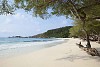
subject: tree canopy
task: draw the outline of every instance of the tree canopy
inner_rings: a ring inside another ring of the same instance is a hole
[[[80,16],[81,14],[81,18],[82,17],[86,16],[84,14],[84,12],[87,16],[87,18],[91,18],[91,17],[95,19],[96,18],[100,16],[100,4],[100,0],[91,0],[93,1],[89,0],[14,0],[15,2],[15,4],[17,8],[21,8],[27,11],[29,11],[34,12],[32,13],[36,16],[45,17],[48,15],[53,14],[54,16],[54,14],[58,16],[63,15],[67,17],[69,16],[73,17],[73,16],[77,18],[78,17],[77,13],[78,11]],[[52,9],[52,11],[48,11],[48,9]],[[96,14],[94,11],[98,12],[99,14]],[[76,7],[77,11],[77,12],[73,9],[75,9]],[[74,5],[75,7],[75,8],[73,7]],[[98,11],[95,10],[99,9],[98,10]]]
[[[16,7],[12,7],[14,6],[9,3],[8,4],[8,0],[1,0],[0,3],[0,15],[1,15],[13,14],[14,12],[14,8]]]
[[[100,0],[91,0],[93,1],[89,0],[13,0],[14,2],[13,1],[13,6],[7,2],[9,2],[9,0],[1,0],[0,5],[1,3],[0,8],[0,13],[2,14],[4,12],[9,14],[10,12],[10,14],[13,13],[13,8],[17,8],[24,9],[26,11],[32,12],[34,16],[39,16],[43,18],[45,18],[51,15],[55,15],[59,16],[64,15],[62,16],[71,17],[78,18],[80,17],[78,16],[82,16],[79,18],[84,18],[85,17],[88,19],[92,19],[90,18],[95,19],[100,18]]]

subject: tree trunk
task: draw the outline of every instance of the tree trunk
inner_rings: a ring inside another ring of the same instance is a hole
[[[87,48],[91,48],[91,46],[89,36],[87,32],[86,36],[86,40],[87,42],[86,46]]]
[[[82,26],[86,36],[86,40],[87,42],[86,46],[87,48],[91,48],[90,39],[89,40],[89,35],[85,28],[85,20],[83,19],[81,19],[83,23],[83,26]]]
[[[100,43],[100,34],[99,32],[98,39],[98,43]]]
[[[73,0],[68,0],[69,2],[72,6],[76,14],[75,16],[79,18],[78,19],[82,21],[83,23],[83,29],[85,33],[86,37],[87,45],[86,46],[87,48],[91,48],[90,40],[89,39],[89,35],[85,28],[85,22],[86,14],[84,14],[84,18],[83,19],[81,15],[80,17],[80,11],[79,13],[77,8],[72,1]]]

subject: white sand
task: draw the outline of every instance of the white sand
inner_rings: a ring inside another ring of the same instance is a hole
[[[65,43],[55,46],[48,48],[42,49],[32,53],[27,54],[14,57],[3,60],[0,60],[0,67],[100,67],[100,57],[93,57],[89,55],[85,52],[77,47],[75,43],[79,42],[81,40],[77,39],[69,39],[69,41]],[[93,46],[94,47],[98,47],[99,50],[100,48],[100,44],[97,44],[93,42],[91,43]]]

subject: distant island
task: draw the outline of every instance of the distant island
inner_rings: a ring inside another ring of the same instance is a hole
[[[29,37],[17,36],[14,36],[10,37],[7,38],[29,38]]]
[[[18,36],[13,36],[8,38],[68,38],[70,33],[69,34],[69,29],[73,27],[71,26],[65,26],[67,27],[63,27],[55,29],[48,30],[48,31],[43,33],[32,36],[26,37]]]

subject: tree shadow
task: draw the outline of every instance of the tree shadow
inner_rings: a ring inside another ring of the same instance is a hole
[[[99,53],[100,55],[100,48],[96,48]]]
[[[56,60],[60,61],[61,60],[66,60],[72,62],[76,61],[74,60],[80,60],[78,59],[85,60],[90,60],[94,59],[99,62],[100,62],[100,57],[94,56],[85,56],[73,55],[69,55],[66,57],[64,57],[56,59]]]
[[[100,52],[100,48],[95,48],[99,51],[97,52]]]
[[[97,60],[95,61],[100,62],[100,57],[98,56],[94,56],[88,55],[84,56],[86,55],[75,55],[71,54],[73,55],[68,55],[65,57],[60,58],[56,59],[57,61],[64,60],[68,61],[73,62],[76,60],[81,60],[79,59],[84,60]],[[99,53],[100,55],[100,48],[96,48]],[[68,54],[67,52],[66,54]]]

